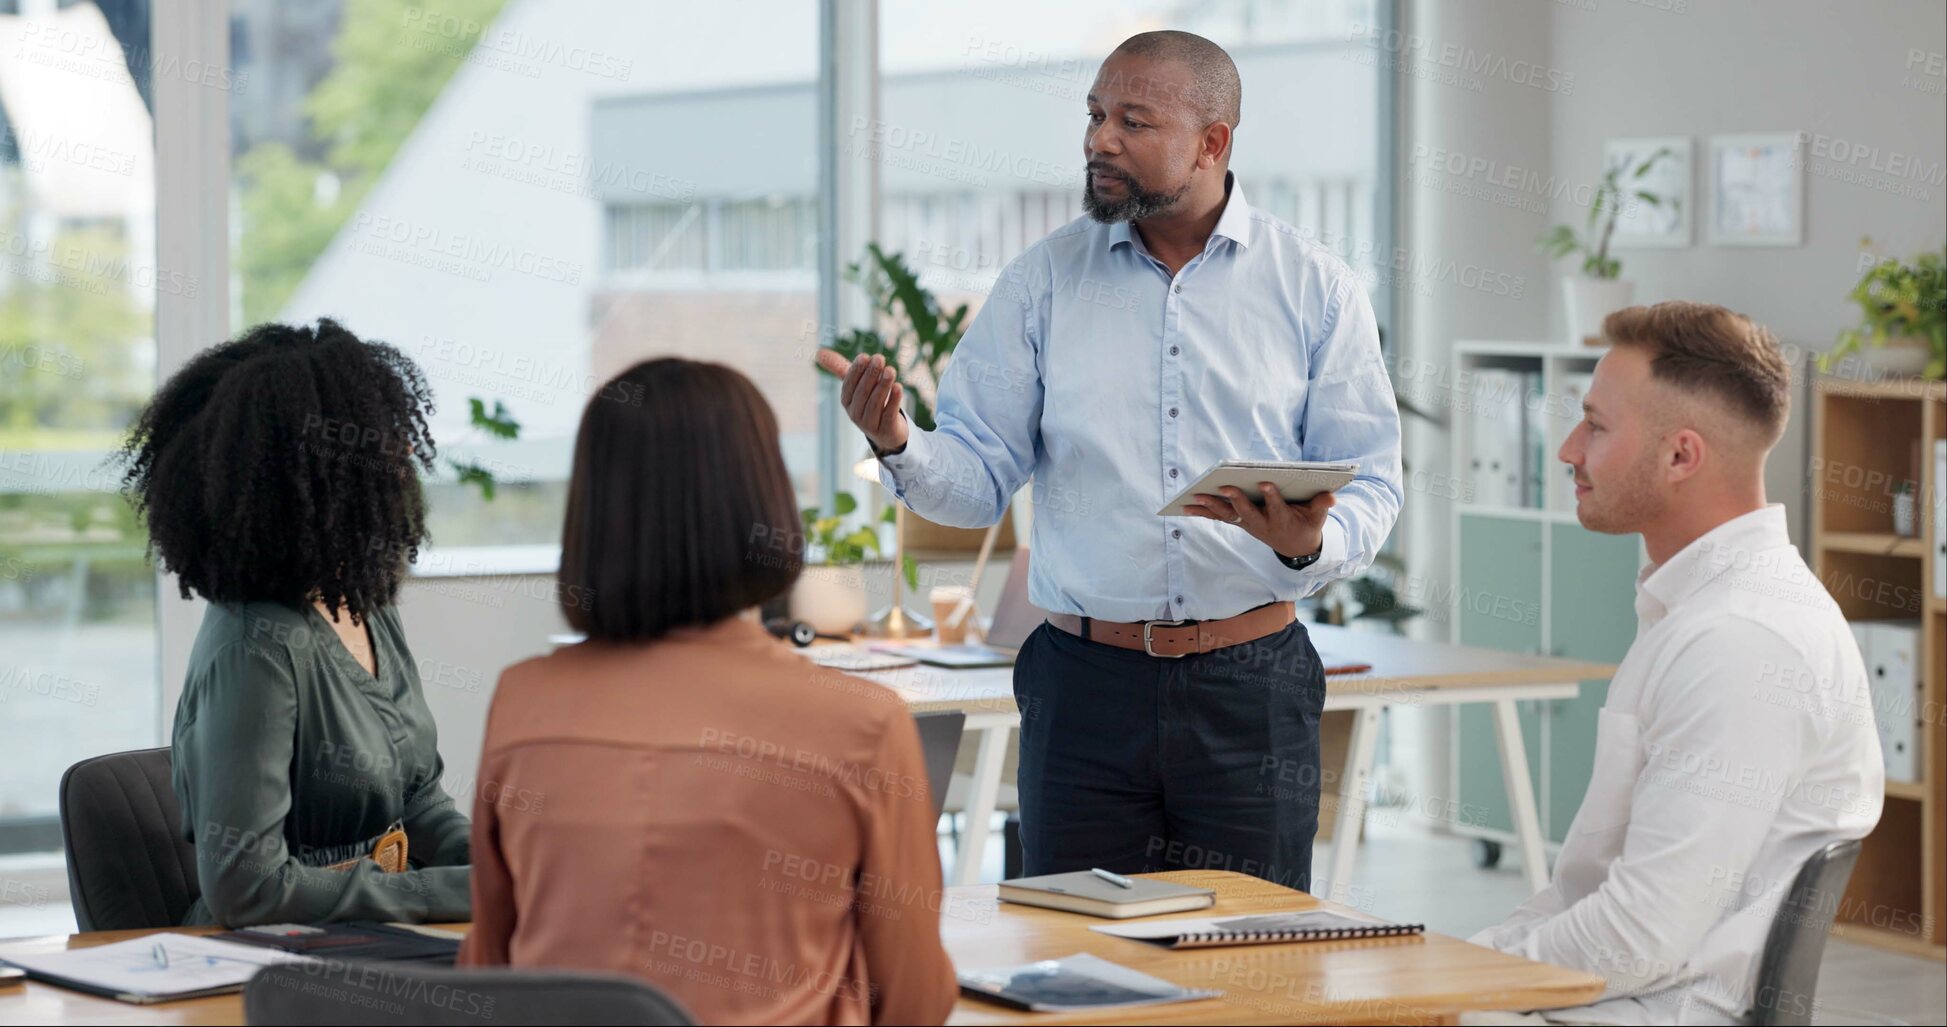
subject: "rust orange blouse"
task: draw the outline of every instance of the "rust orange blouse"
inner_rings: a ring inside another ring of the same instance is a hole
[[[732,618],[640,645],[585,643],[516,665],[503,674],[493,700],[475,794],[472,831],[474,925],[461,950],[460,965],[575,968],[636,974],[673,995],[705,1023],[788,1024],[943,1023],[958,988],[939,936],[942,884],[933,816],[916,729],[902,700],[881,685],[814,666],[749,620]]]

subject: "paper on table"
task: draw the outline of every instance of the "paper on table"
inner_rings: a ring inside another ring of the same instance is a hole
[[[51,952],[12,951],[0,946],[0,959],[36,975],[136,1000],[239,988],[263,966],[302,960],[306,958],[274,949],[189,935],[159,933],[117,943]]]

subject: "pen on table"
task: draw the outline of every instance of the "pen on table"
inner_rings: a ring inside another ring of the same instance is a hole
[[[154,961],[160,968],[166,968],[170,966],[169,954],[164,943],[158,942],[153,945],[151,954]]]
[[[1092,874],[1121,888],[1128,889],[1134,888],[1135,882],[1130,878],[1099,868],[1090,868]]]

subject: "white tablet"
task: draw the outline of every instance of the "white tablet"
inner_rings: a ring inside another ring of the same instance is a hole
[[[1354,479],[1359,465],[1354,463],[1256,461],[1227,460],[1219,462],[1165,504],[1158,512],[1158,516],[1194,516],[1183,505],[1199,494],[1222,495],[1223,486],[1235,486],[1261,504],[1259,482],[1269,481],[1277,487],[1284,499],[1290,502],[1305,502],[1323,492],[1335,491]]]

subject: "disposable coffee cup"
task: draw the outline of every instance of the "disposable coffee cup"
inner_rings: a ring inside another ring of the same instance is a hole
[[[936,586],[930,593],[937,642],[942,645],[957,645],[966,643],[968,629],[976,616],[971,601],[971,592],[966,586]],[[963,600],[967,601],[967,609],[961,614],[957,624],[952,623],[956,611],[961,605]]]

